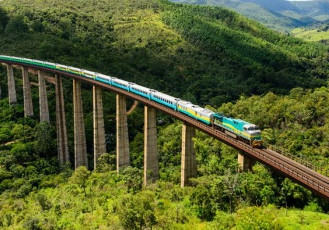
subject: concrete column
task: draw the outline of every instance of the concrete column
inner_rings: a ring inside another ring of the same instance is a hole
[[[183,187],[189,184],[189,179],[197,176],[197,172],[196,159],[193,141],[192,138],[195,137],[196,132],[194,127],[192,127],[186,124],[183,124],[182,129],[182,146],[181,167],[181,187]]]
[[[50,123],[49,113],[48,104],[47,94],[46,87],[45,79],[44,74],[40,71],[38,71],[38,75],[39,91],[39,98],[40,116],[40,122],[45,122]]]
[[[105,131],[104,124],[103,105],[102,92],[101,88],[99,88],[95,86],[93,86],[93,125],[94,145],[94,169],[96,169],[97,163],[98,158],[104,153],[106,153]]]
[[[151,107],[145,106],[144,109],[144,184],[145,186],[149,184],[150,183],[155,182],[159,177],[158,153],[157,144],[157,139],[156,116],[156,111],[155,109]]]
[[[57,146],[59,163],[62,165],[64,163],[69,162],[69,155],[68,142],[66,124],[65,110],[64,103],[64,97],[63,90],[62,79],[59,75],[55,75],[55,83],[56,105],[56,118],[57,140]]]
[[[81,88],[81,82],[77,80],[73,80],[73,94],[74,126],[74,137],[75,159],[75,168],[78,168],[80,166],[88,166],[87,155],[86,141],[85,132],[84,120],[83,109],[82,99]]]
[[[30,117],[34,116],[32,98],[31,93],[31,89],[30,82],[28,74],[28,69],[24,67],[22,67],[23,85],[23,89],[24,107],[24,116],[26,117]]]
[[[252,169],[252,167],[255,163],[255,161],[251,158],[242,153],[239,153],[238,156],[238,161],[240,169],[239,170],[240,172],[244,172],[251,171]]]
[[[126,104],[126,100],[125,96],[118,94],[116,96],[116,149],[117,153],[116,166],[118,174],[120,172],[119,171],[125,167],[130,165],[129,146],[128,130],[127,119]]]
[[[7,69],[8,85],[8,90],[9,104],[15,104],[17,103],[17,99],[15,83],[13,71],[13,66],[11,65],[7,65]]]

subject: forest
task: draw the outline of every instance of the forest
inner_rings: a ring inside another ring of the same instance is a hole
[[[277,146],[298,157],[302,157],[321,167],[321,173],[328,171],[329,127],[328,47],[324,44],[308,42],[271,31],[258,23],[223,8],[180,5],[158,0],[138,0],[64,1],[46,0],[42,2],[34,0],[9,1],[3,0],[0,4],[0,54],[28,57],[81,67],[132,81],[194,102],[230,116],[243,119],[259,125],[262,130],[265,144]],[[131,165],[119,175],[115,172],[115,100],[113,92],[104,92],[106,138],[108,153],[102,155],[97,171],[92,169],[92,95],[90,86],[83,84],[83,92],[89,163],[89,168],[82,167],[73,172],[72,165],[58,166],[56,146],[54,87],[48,84],[48,97],[52,124],[38,123],[38,87],[32,87],[35,118],[24,118],[21,71],[15,70],[18,98],[19,103],[13,107],[8,105],[5,67],[0,66],[0,228],[7,229],[324,229],[329,228],[329,203],[281,175],[258,163],[253,168],[251,172],[238,173],[237,151],[198,131],[194,143],[198,166],[198,177],[192,180],[192,186],[180,189],[181,123],[161,113],[157,114],[160,178],[158,182],[143,188],[143,108],[140,104],[128,118],[130,143]],[[73,161],[72,82],[65,78],[64,85],[70,152]],[[32,82],[36,82],[36,77],[31,75]]]

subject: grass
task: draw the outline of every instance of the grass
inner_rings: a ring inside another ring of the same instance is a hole
[[[298,38],[301,38],[305,40],[312,41],[320,41],[329,40],[329,31],[320,31],[317,29],[310,29],[298,28],[291,31],[291,34]]]
[[[308,211],[292,210],[288,210],[287,212],[287,216],[285,213],[285,209],[281,209],[280,212],[278,220],[283,224],[285,230],[297,230],[301,229],[306,230],[313,230],[318,229],[320,230],[329,229],[329,215],[327,214],[315,212]]]

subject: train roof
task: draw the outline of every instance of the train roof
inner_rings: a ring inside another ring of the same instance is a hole
[[[112,78],[113,81],[124,84],[128,84],[130,82],[116,78]]]
[[[143,86],[130,82],[129,85],[130,83],[131,87],[135,87],[136,89],[140,89],[148,92],[151,90],[148,88]]]
[[[94,73],[97,75],[95,76],[106,78],[113,78],[111,77],[110,76],[99,73]]]
[[[197,105],[195,105],[188,101],[187,101],[182,100],[178,101],[178,104],[186,107],[192,110],[208,116],[215,113],[211,110],[201,107]]]
[[[177,101],[180,99],[171,96],[164,93],[159,92],[157,91],[153,91],[152,94],[156,96],[163,97],[161,98],[173,101]]]
[[[90,71],[82,69],[84,70],[82,70],[84,74],[85,73],[92,75],[95,75],[97,73]]]
[[[252,124],[248,122],[240,119],[237,119],[229,117],[224,117],[228,120],[232,120],[231,121],[237,122],[242,125],[245,125]]]

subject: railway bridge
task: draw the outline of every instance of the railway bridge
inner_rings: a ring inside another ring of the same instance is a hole
[[[254,161],[258,161],[316,193],[329,200],[329,178],[321,174],[317,170],[269,148],[261,149],[256,149],[245,143],[228,136],[224,133],[192,118],[146,98],[119,88],[101,82],[91,78],[82,77],[77,74],[51,68],[38,66],[24,62],[4,60],[0,59],[1,63],[7,67],[8,90],[9,104],[17,104],[16,88],[13,68],[21,69],[23,82],[24,113],[25,117],[34,116],[31,92],[31,85],[28,74],[38,75],[40,122],[50,122],[47,96],[46,83],[55,84],[56,100],[56,123],[58,158],[61,165],[69,160],[69,156],[64,103],[65,102],[62,81],[63,77],[73,79],[73,96],[74,142],[75,168],[82,166],[87,166],[87,153],[81,90],[81,81],[93,85],[93,119],[94,167],[97,168],[97,160],[101,154],[106,152],[102,94],[103,89],[116,93],[116,168],[118,172],[130,164],[126,101],[127,97],[144,104],[144,185],[157,181],[159,175],[157,141],[156,118],[156,110],[161,111],[183,122],[182,135],[181,178],[181,187],[185,186],[189,183],[189,179],[196,176],[197,168],[193,143],[193,138],[197,129],[240,151],[238,159],[242,171],[249,170]]]

